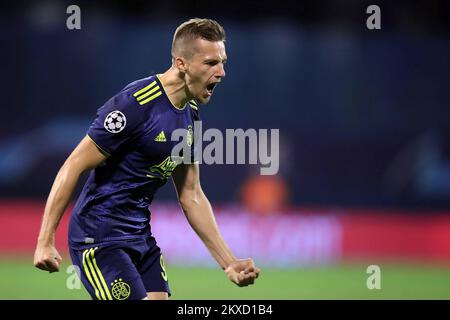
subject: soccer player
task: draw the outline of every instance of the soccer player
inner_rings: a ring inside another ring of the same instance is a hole
[[[224,66],[227,59],[225,48],[225,31],[215,20],[195,18],[183,23],[175,31],[172,46],[172,65],[165,73],[138,80],[128,85],[99,108],[95,118],[86,135],[67,159],[57,174],[46,203],[34,258],[34,265],[38,268],[51,272],[59,271],[61,258],[55,246],[55,231],[75,189],[80,176],[91,169],[89,176],[72,212],[69,230],[69,248],[73,264],[79,267],[82,282],[93,299],[109,300],[140,299],[168,299],[170,292],[161,251],[151,233],[149,205],[158,189],[172,176],[180,205],[188,221],[230,280],[239,286],[246,286],[254,283],[260,271],[251,259],[237,259],[224,241],[217,226],[211,206],[200,185],[198,163],[173,159],[170,152],[179,141],[170,141],[171,133],[177,129],[186,129],[186,144],[192,149],[192,123],[200,118],[197,102],[205,104],[209,101],[215,88],[225,75]]]

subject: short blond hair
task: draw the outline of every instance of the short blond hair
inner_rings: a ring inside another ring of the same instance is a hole
[[[186,42],[190,42],[194,40],[199,38],[214,42],[219,41],[225,41],[226,37],[224,29],[217,21],[211,19],[193,18],[181,24],[176,30],[173,38],[172,47],[172,56],[175,57],[175,53],[176,47],[181,41]]]

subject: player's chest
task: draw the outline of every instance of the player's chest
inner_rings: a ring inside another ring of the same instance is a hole
[[[142,155],[151,161],[154,161],[159,159],[163,159],[172,154],[173,149],[182,146],[188,146],[192,145],[193,139],[193,133],[194,123],[190,112],[181,113],[165,112],[167,113],[157,115],[151,120],[153,120],[146,128],[144,136],[140,139],[139,150]]]

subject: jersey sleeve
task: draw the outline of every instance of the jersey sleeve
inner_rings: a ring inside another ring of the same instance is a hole
[[[112,155],[123,145],[134,140],[140,136],[144,129],[145,115],[143,109],[136,105],[133,99],[123,94],[118,94],[105,103],[102,107],[97,110],[97,114],[87,133],[87,134],[102,152],[108,155]]]

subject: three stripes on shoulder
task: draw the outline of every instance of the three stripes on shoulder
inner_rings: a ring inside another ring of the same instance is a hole
[[[195,110],[198,110],[198,105],[196,101],[194,100],[190,100],[189,103],[191,108]]]
[[[141,89],[132,95],[136,98],[136,99],[140,105],[143,105],[153,100],[162,94],[162,91],[159,85],[158,86],[156,80],[152,82],[147,86]]]
[[[156,80],[155,80],[145,87],[141,89],[132,95],[136,98],[136,99],[140,105],[143,105],[153,100],[161,95],[162,95],[162,91],[160,87],[157,83]],[[191,100],[190,99],[189,104],[193,110],[198,110],[198,106],[196,101],[195,100]]]

